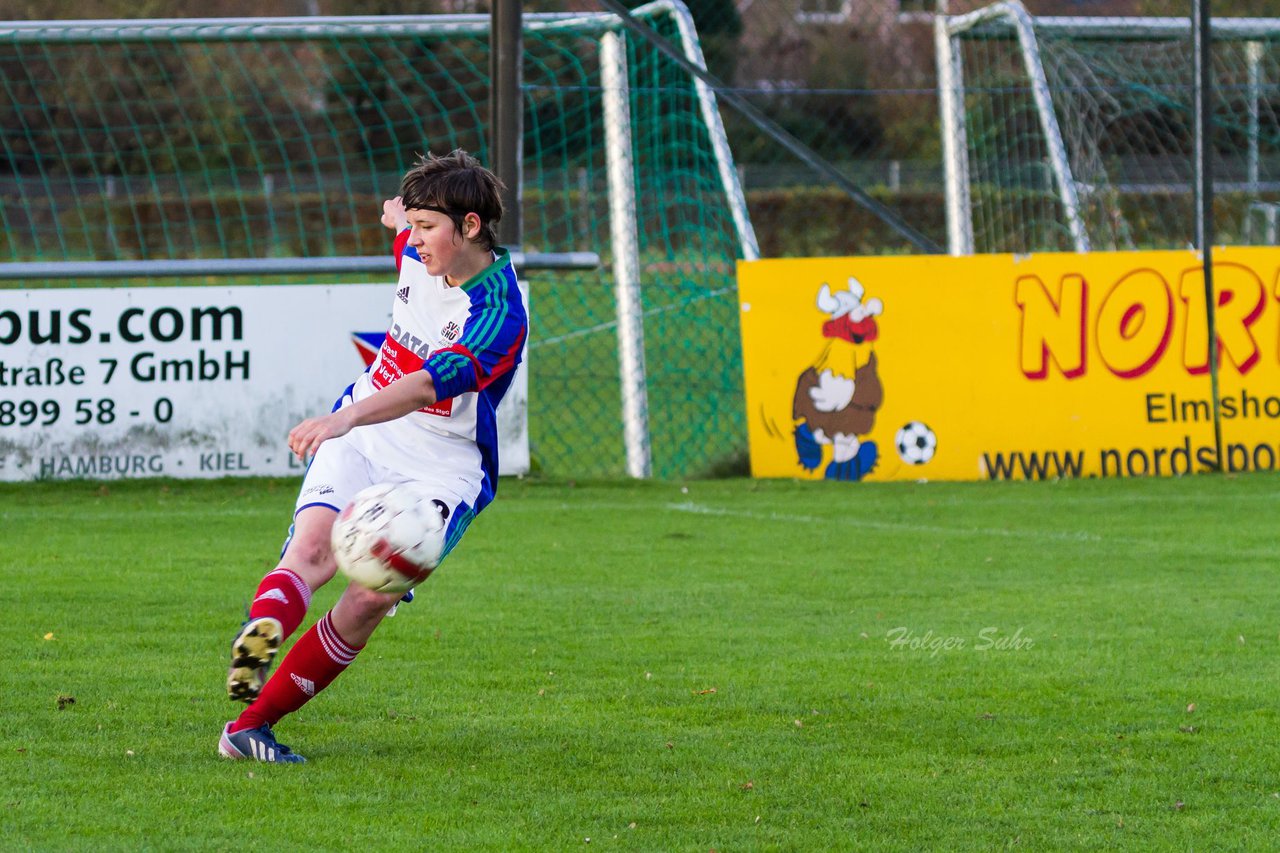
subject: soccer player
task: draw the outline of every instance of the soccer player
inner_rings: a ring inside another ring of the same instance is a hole
[[[456,544],[471,521],[494,498],[498,468],[496,409],[510,384],[526,343],[527,321],[509,254],[495,244],[494,224],[502,215],[499,179],[459,149],[444,157],[426,156],[403,177],[400,196],[383,202],[382,223],[398,233],[393,244],[400,276],[393,297],[390,329],[373,364],[346,391],[331,413],[302,421],[289,432],[288,447],[301,459],[312,457],[297,502],[292,527],[278,566],[260,581],[246,621],[233,643],[227,687],[230,698],[252,703],[223,729],[218,748],[223,757],[294,763],[305,759],[276,740],[271,726],[318,694],[350,665],[400,597],[349,584],[333,608],[298,639],[269,680],[265,677],[280,646],[303,622],[313,592],[336,574],[329,536],[338,512],[361,490],[377,482],[423,483],[446,507],[446,555]]]

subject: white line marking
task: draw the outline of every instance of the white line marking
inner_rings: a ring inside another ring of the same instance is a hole
[[[753,520],[821,525],[842,524],[847,526],[886,530],[966,536],[987,536],[1011,538],[1050,539],[1066,541],[1102,542],[1103,536],[1083,531],[1072,531],[1012,530],[993,528],[956,528],[900,522],[889,522],[863,518],[835,518],[777,513],[763,513],[710,507],[687,502],[666,505],[669,510],[697,514],[741,518]]]
[[[829,526],[833,524],[881,530],[961,536],[981,536],[1036,540],[1049,539],[1079,542],[1102,542],[1104,536],[1084,531],[1068,531],[1016,530],[974,527],[965,528],[886,521],[864,518],[832,517],[737,510],[708,506],[691,502],[657,504],[631,503],[604,503],[592,501],[569,503],[528,505],[522,502],[507,502],[501,511],[508,513],[584,512],[593,513],[601,510],[636,511],[663,510],[690,514],[737,518],[756,521],[773,521],[791,524],[798,523]]]

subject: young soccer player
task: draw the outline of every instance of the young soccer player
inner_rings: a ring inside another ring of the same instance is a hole
[[[494,498],[498,468],[495,410],[510,384],[526,340],[527,321],[508,252],[496,246],[493,225],[502,215],[499,180],[460,149],[442,157],[426,156],[403,177],[400,196],[383,203],[382,223],[397,232],[393,247],[400,275],[393,297],[390,329],[372,366],[348,388],[332,413],[302,421],[288,433],[289,448],[301,459],[312,456],[297,502],[291,532],[279,564],[258,586],[247,620],[234,641],[227,687],[230,698],[252,703],[223,729],[218,748],[222,756],[272,762],[303,762],[303,757],[276,741],[271,726],[319,693],[350,665],[399,597],[349,584],[333,608],[297,640],[269,681],[265,676],[279,647],[303,622],[312,594],[337,572],[329,537],[337,514],[361,489],[377,483],[414,481],[426,485],[447,508],[446,553],[455,546],[471,520]]]

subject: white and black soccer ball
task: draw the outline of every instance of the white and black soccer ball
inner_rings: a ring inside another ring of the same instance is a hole
[[[440,562],[443,556],[448,512],[448,506],[415,484],[379,484],[363,490],[340,513],[332,529],[331,544],[339,568],[350,580],[375,591],[387,593],[403,593],[427,578]]]
[[[923,423],[914,421],[906,424],[897,432],[895,441],[898,454],[904,462],[914,465],[921,465],[930,461],[936,452],[937,444],[937,439],[933,431]]]

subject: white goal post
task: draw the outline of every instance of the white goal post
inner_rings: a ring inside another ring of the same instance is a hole
[[[962,56],[955,46],[955,38],[990,21],[1005,21],[1013,27],[1030,82],[1037,113],[1049,148],[1049,158],[1076,251],[1089,251],[1088,235],[1080,218],[1078,197],[1048,87],[1030,15],[1018,0],[1007,0],[968,14],[954,17],[939,16],[935,23],[935,33],[944,150],[944,176],[947,202],[948,252],[952,255],[968,255],[974,252],[973,229],[968,181],[969,173],[963,106],[964,97]]]
[[[1182,141],[1179,120],[1190,111],[1190,18],[1032,17],[1018,0],[1005,0],[969,13],[935,18],[935,49],[938,71],[949,251],[954,256],[994,250],[1029,251],[1046,248],[1084,252],[1099,248],[1159,247],[1174,237],[1136,221],[1145,212],[1139,197],[1190,192],[1190,171],[1175,168]],[[1234,224],[1248,229],[1249,209],[1259,210],[1256,194],[1277,188],[1267,173],[1277,148],[1276,115],[1280,88],[1280,18],[1214,18],[1215,87],[1223,90],[1222,108],[1214,121],[1236,140],[1228,154],[1227,187],[1252,196],[1242,201]],[[1016,223],[997,233],[999,200],[1014,214],[1052,216],[1055,221],[1038,227],[1047,235],[1021,244],[1011,230],[1035,231]],[[1135,177],[1142,156],[1165,167],[1158,177]],[[1160,220],[1159,208],[1148,206],[1146,215]],[[1043,197],[1031,203],[1025,198],[1039,189]],[[1118,140],[1126,131],[1134,140]]]

